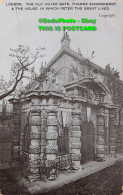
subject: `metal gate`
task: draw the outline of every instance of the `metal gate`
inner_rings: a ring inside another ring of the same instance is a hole
[[[94,139],[95,141],[94,136],[94,128],[92,122],[83,122],[82,126],[81,127],[81,162],[82,164],[87,162],[90,161],[94,160]]]
[[[3,163],[9,163],[11,159],[11,136],[10,129],[8,123],[7,125],[3,124],[5,125],[0,125],[0,161],[1,165]]]

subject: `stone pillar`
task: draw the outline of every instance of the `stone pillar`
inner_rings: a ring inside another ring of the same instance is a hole
[[[109,153],[109,110],[105,109],[105,154],[108,155]]]
[[[49,160],[54,160],[56,159],[57,151],[58,153],[58,148],[57,141],[58,137],[57,122],[57,112],[55,111],[48,111],[47,120],[47,125],[46,140],[47,145],[46,146],[46,159]]]
[[[45,163],[46,157],[46,146],[47,142],[46,144],[46,138],[47,124],[47,111],[46,110],[42,110],[41,115],[41,152],[40,159],[42,159],[42,162]]]
[[[40,148],[41,132],[41,122],[40,111],[38,112],[35,110],[31,112],[30,119],[30,131],[29,136],[30,138],[29,143],[30,141],[29,150],[28,167],[28,174],[27,176],[29,181],[31,182],[36,181],[40,179],[39,169],[40,163]]]
[[[24,150],[24,146],[25,142],[24,144],[25,137],[25,133],[26,129],[29,124],[29,120],[30,112],[28,110],[24,110],[24,112],[22,109],[21,114],[21,123],[20,127],[21,125],[20,138],[20,160],[22,160],[23,162],[24,158],[23,160],[24,155],[23,157]]]
[[[11,142],[12,148],[12,154],[11,152],[12,157],[12,161],[17,162],[19,162],[20,154],[19,150],[20,150],[19,142],[19,138],[20,126],[20,116],[16,116],[13,121],[12,128],[12,138]]]
[[[71,151],[72,155],[73,153],[72,157],[73,155],[72,160],[74,161],[74,165],[76,166],[80,166],[81,156],[81,140],[80,142],[81,135],[80,124],[81,126],[80,113],[74,113],[73,111],[72,116],[72,130],[71,134],[72,133],[70,141],[72,142],[70,143]]]
[[[116,137],[115,122],[115,109],[110,109],[109,112],[109,149],[110,155],[114,157],[116,153]]]
[[[103,160],[104,156],[105,148],[104,149],[105,144],[104,135],[104,116],[102,115],[97,115],[97,148],[96,152],[97,156],[98,159]]]

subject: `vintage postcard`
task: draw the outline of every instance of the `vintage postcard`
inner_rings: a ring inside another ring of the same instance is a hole
[[[38,195],[42,194],[57,195],[118,195],[123,194],[123,0],[117,0],[42,0],[0,0],[0,195]]]

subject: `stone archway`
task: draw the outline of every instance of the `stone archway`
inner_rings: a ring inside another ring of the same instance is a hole
[[[95,139],[94,126],[92,122],[90,122],[84,121],[81,126],[81,162],[82,164],[90,161],[94,160],[95,152]]]

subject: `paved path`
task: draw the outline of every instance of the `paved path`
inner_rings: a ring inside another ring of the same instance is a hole
[[[106,157],[106,160],[103,162],[95,162],[97,161],[90,162],[86,164],[82,167],[81,165],[80,168],[81,169],[74,171],[70,170],[60,173],[57,180],[53,181],[43,182],[41,181],[35,182],[31,184],[27,182],[25,182],[26,187],[27,185],[28,190],[31,194],[36,193],[34,194],[41,192],[39,193],[47,192],[54,189],[62,187],[64,185],[85,177],[89,175],[97,172],[105,168],[117,163],[118,162],[123,161],[123,156],[119,155],[118,154],[116,158],[110,157]]]

